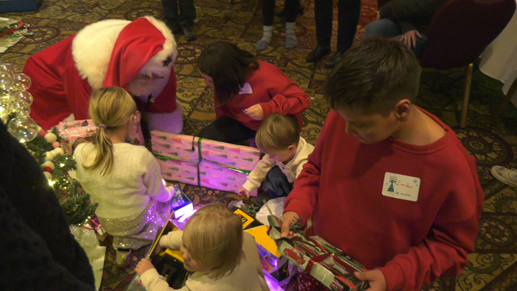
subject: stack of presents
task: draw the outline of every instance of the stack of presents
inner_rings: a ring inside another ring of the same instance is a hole
[[[317,236],[307,237],[300,233],[288,238],[280,238],[281,220],[274,216],[269,216],[269,227],[261,223],[243,210],[235,207],[231,210],[242,218],[244,231],[253,235],[257,243],[263,269],[268,280],[285,287],[296,271],[305,271],[333,291],[364,290],[368,285],[353,277],[353,272],[365,270],[363,266],[326,241]],[[186,135],[152,131],[151,136],[152,150],[161,167],[162,176],[167,180],[231,192],[236,192],[246,182],[247,176],[261,159],[260,152],[255,148],[219,142]],[[181,255],[176,250],[166,250],[159,254],[152,256],[153,250],[161,236],[169,232],[184,228],[187,219],[194,212],[192,203],[177,184],[176,187],[173,211],[168,222],[158,234],[148,256],[172,288],[179,288],[186,278],[187,272],[183,267]],[[61,135],[72,144],[78,137],[90,137],[97,131],[92,121],[76,121],[61,125]],[[132,134],[132,141],[137,144],[143,144],[140,127],[136,126]],[[127,290],[145,290],[137,275]]]
[[[165,179],[224,191],[235,192],[240,189],[246,181],[248,175],[253,169],[260,159],[260,151],[254,148],[209,140],[192,136],[155,131],[151,131],[151,135],[152,151],[158,159],[160,165],[163,178]],[[256,191],[250,195],[256,195]]]

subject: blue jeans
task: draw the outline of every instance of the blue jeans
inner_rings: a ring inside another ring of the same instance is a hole
[[[385,18],[371,22],[367,25],[365,31],[364,38],[375,35],[378,35],[385,38],[394,38],[400,40],[402,33],[401,29],[396,23],[389,19]],[[420,32],[422,38],[416,37],[416,46],[412,48],[413,51],[417,58],[421,57],[425,49],[428,38]]]
[[[278,166],[273,166],[275,167],[271,168],[267,175],[266,182],[266,187],[268,190],[268,194],[271,199],[275,198],[288,196],[288,194],[292,191],[294,183],[290,183],[287,178],[287,177],[281,170]]]

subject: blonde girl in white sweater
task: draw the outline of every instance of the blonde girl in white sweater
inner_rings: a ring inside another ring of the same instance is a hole
[[[99,129],[92,142],[80,144],[74,151],[74,157],[77,162],[77,178],[86,192],[90,194],[92,203],[98,203],[96,214],[102,227],[114,237],[113,244],[117,252],[116,262],[120,267],[125,266],[130,249],[137,249],[152,242],[155,236],[157,226],[164,225],[170,211],[170,203],[164,203],[170,200],[174,192],[173,188],[164,187],[159,165],[152,154],[143,146],[138,146],[126,143],[137,108],[133,99],[126,91],[118,87],[108,87],[95,90],[92,95],[90,101],[89,114]]]

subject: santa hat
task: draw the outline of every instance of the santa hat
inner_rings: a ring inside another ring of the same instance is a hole
[[[177,58],[177,47],[173,35],[163,22],[159,21],[152,17],[142,17],[130,23],[122,29],[115,43],[107,69],[106,75],[102,87],[117,86],[127,89],[127,85],[134,80],[144,66],[146,70],[159,74],[165,70],[169,70],[168,64]]]

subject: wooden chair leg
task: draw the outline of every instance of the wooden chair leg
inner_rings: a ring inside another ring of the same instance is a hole
[[[511,98],[516,94],[517,90],[517,77],[513,82],[508,92],[504,98],[502,103],[497,111],[494,115],[491,122],[491,125],[495,125],[499,120],[502,115],[506,109],[509,103]]]
[[[465,80],[464,93],[464,97],[461,116],[460,125],[461,128],[464,128],[466,124],[469,100],[471,84],[473,68],[473,64],[471,63],[466,67],[465,72]]]

